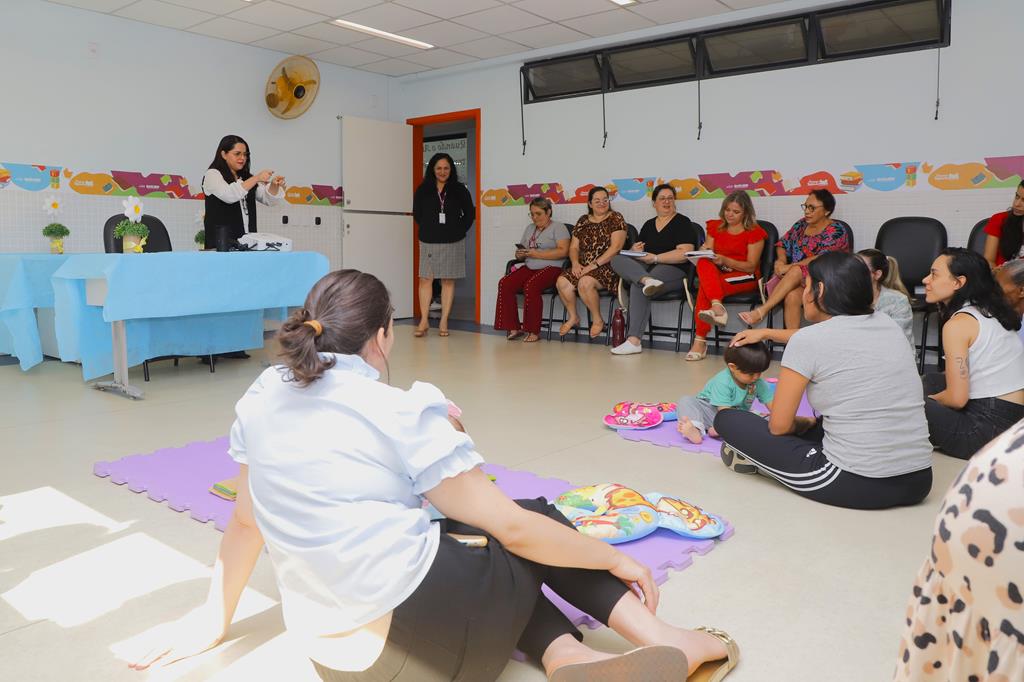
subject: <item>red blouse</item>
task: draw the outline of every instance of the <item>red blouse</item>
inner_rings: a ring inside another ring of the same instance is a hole
[[[756,222],[752,229],[743,231],[738,234],[730,234],[721,219],[707,220],[708,232],[708,237],[714,241],[713,248],[716,254],[739,261],[746,261],[748,256],[748,246],[767,239],[767,233]],[[759,264],[754,273],[754,277],[760,277]]]
[[[985,234],[998,238],[1001,238],[1004,226],[1010,214],[1009,210],[992,216],[987,223],[984,229]],[[1008,260],[1002,255],[1002,249],[997,249],[995,265],[1000,266]]]

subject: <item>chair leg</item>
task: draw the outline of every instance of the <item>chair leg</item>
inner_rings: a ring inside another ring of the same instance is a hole
[[[611,324],[614,311],[614,307],[616,300],[613,296],[609,301],[608,315],[605,327],[605,345],[610,347],[611,341]]]
[[[146,359],[143,364],[144,379],[145,383],[150,381],[149,368],[149,363]]]
[[[685,306],[685,297],[680,302],[677,315],[677,323],[674,342],[674,350],[677,354],[680,350],[681,345],[682,325],[683,317]]]
[[[547,340],[550,341],[552,336],[554,320],[554,311],[555,299],[558,298],[557,294],[551,296],[549,303],[549,308],[548,315],[549,323],[547,331]]]
[[[179,359],[180,358],[176,357],[174,359],[174,366],[177,367],[179,366]]]
[[[653,312],[649,313],[648,326],[648,338],[649,346],[652,350],[654,347],[654,333],[653,316]]]
[[[921,343],[918,363],[919,367],[919,374],[923,376],[925,369],[925,358],[927,350],[927,346],[928,326],[930,315],[929,311],[925,310],[923,315],[922,322]]]
[[[209,358],[210,373],[214,373],[215,371],[215,355],[211,354],[207,357]]]

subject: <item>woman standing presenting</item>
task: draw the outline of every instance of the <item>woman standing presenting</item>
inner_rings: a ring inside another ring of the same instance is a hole
[[[413,206],[414,217],[419,227],[419,261],[418,294],[420,309],[420,322],[414,334],[417,338],[425,336],[429,327],[429,312],[434,277],[441,279],[441,317],[439,325],[439,336],[449,336],[448,321],[454,298],[455,280],[465,278],[465,238],[475,219],[475,208],[469,191],[458,179],[457,169],[451,156],[445,153],[437,153],[431,157],[422,182],[415,192]]]
[[[225,238],[228,243],[236,241],[246,233],[257,231],[256,201],[268,206],[276,205],[284,196],[285,177],[275,176],[272,170],[266,168],[255,175],[251,173],[249,145],[238,135],[226,135],[219,143],[213,160],[204,176],[202,187],[205,197],[204,227],[206,234],[206,247],[213,248]],[[225,232],[223,238],[218,235],[219,231]]]

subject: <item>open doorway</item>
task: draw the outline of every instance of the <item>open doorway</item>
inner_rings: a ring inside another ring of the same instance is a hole
[[[415,188],[422,180],[426,164],[433,153],[443,151],[451,155],[456,163],[459,179],[469,189],[476,208],[476,218],[473,226],[466,238],[466,278],[457,281],[451,319],[479,323],[480,319],[480,244],[481,240],[480,217],[480,109],[476,109],[409,119],[405,122],[413,126],[413,182]],[[414,231],[414,288],[418,270],[418,225]],[[414,294],[416,315],[420,315],[418,299]]]

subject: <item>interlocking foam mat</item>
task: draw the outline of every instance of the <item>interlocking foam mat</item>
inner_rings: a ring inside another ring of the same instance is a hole
[[[94,465],[93,473],[138,493],[145,492],[151,500],[163,502],[176,511],[188,511],[193,518],[204,523],[212,520],[217,529],[223,531],[229,521],[234,503],[214,495],[208,490],[213,483],[237,475],[238,465],[227,455],[228,439],[224,437],[211,441],[194,442],[178,448],[166,448],[150,453],[133,455],[114,461],[102,461]],[[619,549],[650,567],[657,584],[668,580],[668,569],[682,570],[691,564],[694,554],[707,554],[716,546],[716,540],[694,540],[682,538],[667,530],[659,529],[654,533],[636,541],[617,545]],[[507,469],[499,465],[485,464],[483,470],[496,478],[495,482],[511,499],[544,497],[550,500],[577,486],[560,479],[539,477],[527,471]],[[575,624],[595,628],[601,625],[545,588],[546,594]],[[684,491],[679,496],[699,506],[699,500]],[[726,521],[727,530],[719,540],[724,540],[733,534],[734,528]]]

